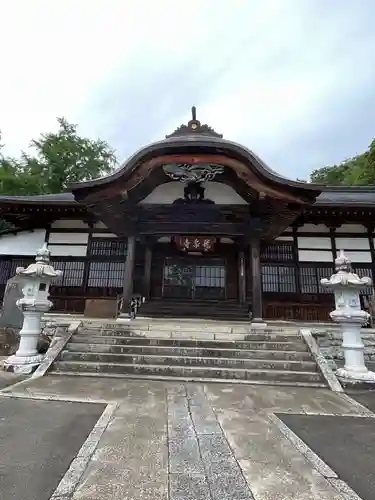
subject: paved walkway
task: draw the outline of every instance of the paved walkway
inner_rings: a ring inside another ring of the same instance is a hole
[[[336,394],[328,390],[221,384],[182,384],[114,379],[49,376],[5,390],[19,397],[45,398],[115,403],[117,406],[93,453],[73,494],[58,497],[58,500],[152,500],[306,500],[340,500],[359,497],[345,495],[345,481],[351,480],[343,470],[337,478],[334,463],[324,464],[298,441],[297,435],[301,430],[301,419],[309,415],[319,419],[330,414],[333,427],[347,415],[354,415],[353,421],[361,425],[366,422],[365,431],[375,430],[375,420],[369,410],[344,395]],[[319,448],[322,436],[315,440],[315,434],[321,426],[315,424],[307,439],[318,454],[325,452]],[[375,484],[368,478],[358,486],[363,500],[374,499],[367,495],[367,488],[374,488]],[[285,413],[298,415],[291,424],[295,434],[289,432],[282,420]],[[352,447],[360,446],[363,439],[357,442],[353,434],[351,442]],[[354,469],[349,454],[345,458],[349,468]],[[3,403],[15,401],[5,396],[0,399]],[[325,440],[330,440],[328,425]],[[352,434],[359,430],[347,429]],[[344,460],[341,451],[338,460]],[[346,438],[338,434],[335,439]],[[22,500],[33,498],[25,495]],[[22,456],[22,444],[18,452]]]
[[[4,369],[4,362],[7,358],[7,356],[0,356],[0,390],[10,385],[12,385],[26,378],[24,375],[15,374],[10,372],[5,372]]]
[[[56,401],[42,401],[26,399],[0,398],[0,500],[40,500],[49,499],[55,490],[57,485],[64,475],[105,408],[104,405],[97,405]]]

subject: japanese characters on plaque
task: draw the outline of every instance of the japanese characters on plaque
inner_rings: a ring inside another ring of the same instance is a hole
[[[175,240],[176,245],[180,250],[188,252],[208,252],[213,251],[216,239],[215,237],[195,236],[177,236]]]

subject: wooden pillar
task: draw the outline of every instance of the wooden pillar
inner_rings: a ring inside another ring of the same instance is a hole
[[[263,314],[262,291],[261,273],[260,254],[260,241],[259,237],[254,237],[250,244],[250,252],[252,275],[252,322],[257,323],[263,323]]]
[[[245,254],[243,250],[239,250],[238,255],[238,280],[239,300],[240,304],[244,304],[246,301],[246,269]]]
[[[128,315],[130,312],[130,304],[133,291],[133,283],[135,263],[135,244],[136,246],[135,236],[129,236],[127,243],[127,254],[125,264],[124,278],[123,285],[123,297],[121,311],[120,315]]]
[[[144,274],[144,280],[143,284],[144,296],[147,301],[150,297],[151,276],[152,260],[152,248],[147,246],[146,245],[145,252]]]

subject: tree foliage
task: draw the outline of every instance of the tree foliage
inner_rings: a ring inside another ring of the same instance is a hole
[[[347,160],[338,165],[334,165],[329,167],[324,167],[313,171],[310,177],[311,182],[320,184],[333,185],[375,185],[375,139],[374,139],[367,150],[363,153]]]
[[[14,195],[12,196],[58,193],[65,191],[70,183],[94,179],[109,173],[116,166],[116,160],[114,152],[105,141],[99,139],[95,140],[79,136],[77,132],[77,126],[69,123],[65,118],[58,118],[59,129],[54,133],[42,134],[39,139],[31,141],[30,152],[23,152],[19,158],[6,157],[2,153],[3,148],[0,144],[0,195]]]

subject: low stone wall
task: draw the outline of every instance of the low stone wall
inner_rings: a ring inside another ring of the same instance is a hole
[[[0,356],[9,356],[15,353],[19,345],[19,329],[9,328],[0,328]],[[55,322],[48,320],[50,321],[42,321],[41,325],[42,329],[42,334],[39,340],[38,345],[38,351],[41,353],[45,353],[50,345],[51,338],[55,335],[57,331],[61,326],[61,325],[66,326],[66,322]]]
[[[19,329],[4,328],[0,328],[0,356],[8,356],[14,354],[17,349],[19,341]]]
[[[335,360],[344,360],[344,355],[342,347],[342,334],[339,328],[329,327],[325,327],[323,328],[315,328],[311,330],[311,332],[315,339],[319,347],[321,352],[327,360],[332,361],[333,365]],[[364,355],[366,361],[375,361],[375,329],[362,329],[362,338],[365,346]]]

